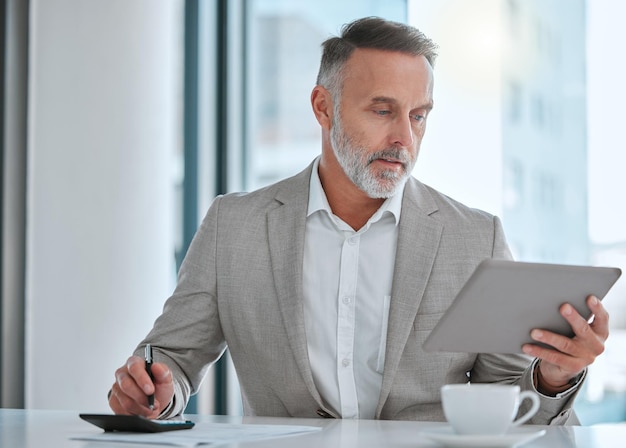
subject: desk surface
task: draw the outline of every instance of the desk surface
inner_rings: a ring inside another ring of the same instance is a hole
[[[258,417],[251,418],[216,416],[186,415],[187,419],[199,422],[298,425],[321,426],[323,430],[311,433],[274,439],[239,443],[227,446],[241,448],[248,447],[267,448],[296,447],[300,448],[319,447],[347,447],[351,448],[384,447],[433,447],[441,446],[419,435],[421,431],[446,426],[439,423],[393,421],[268,418]],[[136,448],[147,445],[71,440],[70,437],[101,433],[102,431],[79,418],[78,412],[60,411],[0,409],[0,447],[13,448],[97,448],[101,447]],[[524,448],[546,447],[623,448],[626,437],[626,424],[570,427],[557,427],[537,426],[536,429],[546,429],[546,434],[540,438],[523,445]]]

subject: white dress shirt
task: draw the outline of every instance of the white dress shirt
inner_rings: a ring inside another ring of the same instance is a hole
[[[364,227],[356,231],[332,213],[318,175],[319,158],[315,163],[311,177],[304,252],[304,313],[308,350],[314,381],[323,399],[344,418],[374,419],[382,383],[388,317],[397,240],[397,224],[400,218],[402,191],[385,201]]]

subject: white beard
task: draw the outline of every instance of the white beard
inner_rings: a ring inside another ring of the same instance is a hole
[[[366,152],[365,148],[354,144],[353,140],[344,132],[338,111],[335,111],[330,132],[331,143],[335,156],[346,175],[356,186],[372,198],[388,198],[393,196],[402,189],[409,177],[415,164],[406,149],[392,147],[375,152],[365,156]],[[386,158],[398,160],[403,164],[404,169],[401,174],[393,170],[372,170],[370,165],[373,160]]]

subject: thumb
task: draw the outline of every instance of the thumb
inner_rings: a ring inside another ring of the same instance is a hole
[[[153,379],[155,390],[155,399],[158,404],[159,412],[166,408],[171,401],[174,394],[174,388],[172,375],[171,371],[167,365],[163,363],[153,363],[152,368]]]
[[[172,383],[172,376],[171,371],[166,364],[157,362],[153,364],[151,368],[155,386],[158,387],[165,384]]]

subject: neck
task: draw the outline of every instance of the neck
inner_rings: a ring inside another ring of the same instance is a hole
[[[372,198],[353,184],[335,160],[329,161],[322,156],[320,160],[318,173],[323,188],[332,212],[355,230],[357,231],[363,227],[371,217],[380,207],[385,200],[381,198]]]

